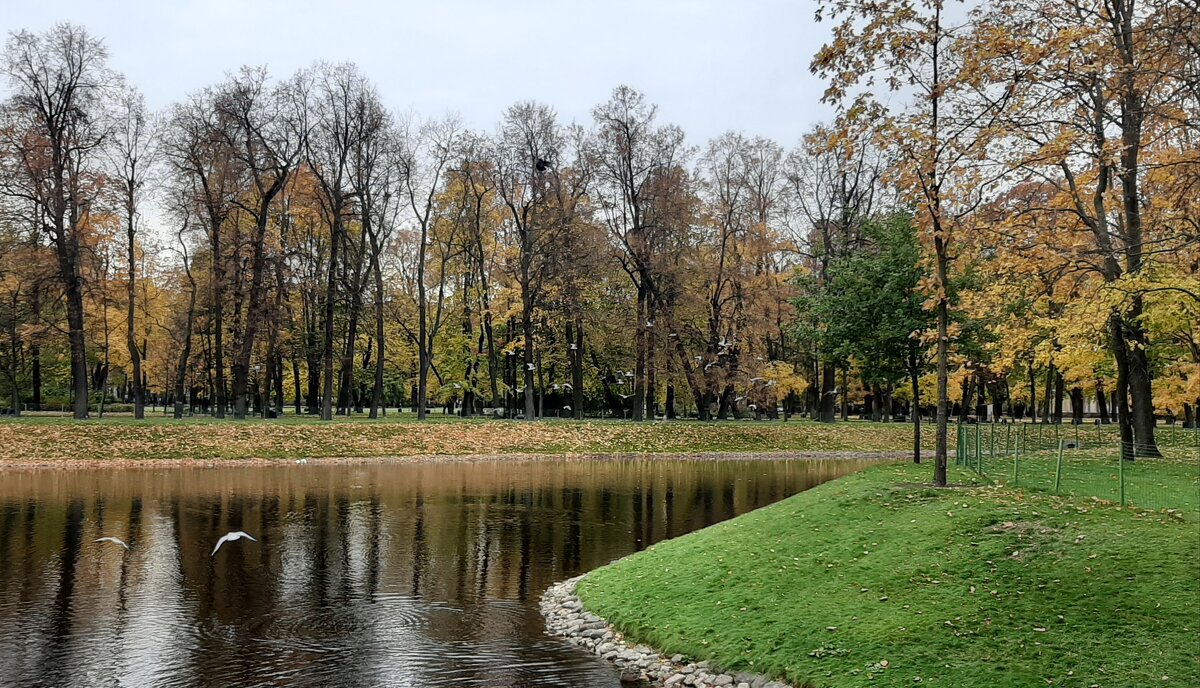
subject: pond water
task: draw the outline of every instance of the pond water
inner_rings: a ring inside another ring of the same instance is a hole
[[[610,666],[591,654],[545,635],[536,602],[546,586],[651,545],[773,502],[866,465],[858,460],[719,461],[611,459],[580,461],[387,464],[10,472],[0,474],[0,685],[29,686],[530,686],[615,687],[621,685]],[[242,529],[258,539],[228,542],[211,554],[220,535]],[[130,549],[95,538],[119,536]]]

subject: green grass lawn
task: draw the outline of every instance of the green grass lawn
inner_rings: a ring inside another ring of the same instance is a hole
[[[50,463],[72,461],[145,461],[251,459],[292,459],[304,457],[393,457],[439,455],[534,453],[551,454],[622,453],[797,452],[911,452],[912,427],[904,423],[873,423],[858,421],[830,424],[801,421],[655,422],[544,420],[533,422],[431,416],[430,420],[418,422],[409,414],[384,419],[344,418],[325,423],[309,417],[240,421],[200,418],[177,420],[155,416],[139,422],[127,417],[107,417],[101,420],[76,421],[59,417],[0,418],[0,463]],[[926,433],[926,448],[932,448],[932,433]]]
[[[630,637],[666,652],[710,659],[725,669],[762,672],[814,687],[939,685],[960,688],[1052,686],[1200,686],[1200,523],[1193,515],[1143,511],[1088,499],[978,484],[974,473],[952,468],[958,488],[937,490],[922,485],[929,479],[928,466],[888,465],[830,482],[774,505],[654,547],[588,574],[578,589],[588,609],[607,618]]]

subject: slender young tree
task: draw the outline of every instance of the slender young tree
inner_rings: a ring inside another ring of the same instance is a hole
[[[154,159],[156,135],[152,116],[147,111],[143,96],[131,86],[123,86],[117,93],[114,127],[110,143],[109,161],[112,176],[118,180],[125,229],[127,270],[126,297],[126,345],[131,365],[130,378],[134,402],[134,415],[136,419],[144,418],[145,392],[142,365],[143,355],[138,344],[135,319],[136,293],[136,277],[138,269],[138,250],[139,206],[146,191],[146,182]]]
[[[418,350],[417,415],[419,420],[426,419],[428,398],[428,377],[432,363],[435,339],[440,328],[446,276],[443,270],[437,270],[437,298],[431,306],[427,276],[430,260],[435,257],[445,264],[448,246],[430,246],[435,240],[436,202],[444,178],[455,155],[462,132],[457,119],[447,118],[439,122],[433,121],[421,124],[407,121],[400,131],[398,164],[401,176],[403,202],[408,211],[408,219],[414,224],[417,247],[409,291],[416,305],[417,316],[416,331],[409,333]]]

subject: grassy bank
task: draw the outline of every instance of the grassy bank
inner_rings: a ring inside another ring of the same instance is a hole
[[[826,425],[807,421],[735,422],[704,423],[689,421],[648,423],[548,420],[532,422],[438,418],[418,423],[409,416],[377,420],[343,419],[326,424],[307,418],[236,421],[107,418],[103,420],[75,421],[59,418],[0,419],[0,463],[26,463],[257,459],[292,459],[304,457],[392,457],[438,455],[530,453],[559,454],[606,453],[795,452],[910,452],[913,433],[910,424],[854,422]]]
[[[1136,511],[1099,502],[971,484],[972,473],[955,472],[963,487],[941,491],[923,487],[928,467],[881,466],[827,484],[733,520],[657,546],[589,574],[578,589],[586,605],[635,638],[666,652],[711,659],[726,669],[763,672],[815,687],[932,685],[970,687],[1199,685],[1200,677],[1200,527],[1195,516]]]

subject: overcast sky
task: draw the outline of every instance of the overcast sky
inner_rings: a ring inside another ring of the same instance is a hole
[[[473,128],[492,129],[506,105],[531,98],[554,106],[564,121],[590,122],[590,110],[622,82],[635,87],[660,106],[660,120],[681,125],[694,145],[730,129],[769,136],[790,148],[813,123],[830,118],[831,110],[818,102],[824,86],[807,72],[810,59],[828,34],[828,26],[814,23],[811,0],[432,0],[423,2],[375,0],[7,0],[0,16],[0,29],[41,31],[62,20],[81,24],[106,41],[112,64],[144,92],[151,107],[162,108],[244,64],[267,65],[275,76],[286,76],[316,60],[353,61],[376,83],[384,99],[396,112],[433,116],[456,112]]]

